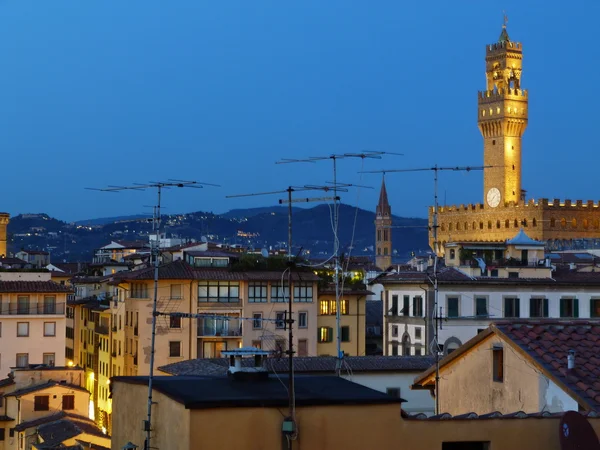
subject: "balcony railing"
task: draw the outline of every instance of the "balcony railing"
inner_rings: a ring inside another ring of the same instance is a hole
[[[95,332],[100,334],[107,335],[109,334],[109,327],[104,325],[96,324],[95,327]]]
[[[4,303],[0,305],[0,315],[65,315],[65,303],[44,303],[24,305],[10,304]]]
[[[238,337],[242,336],[242,321],[235,317],[230,318],[232,319],[212,318],[207,317],[198,319],[198,336],[203,337],[214,337],[218,336],[223,337]]]

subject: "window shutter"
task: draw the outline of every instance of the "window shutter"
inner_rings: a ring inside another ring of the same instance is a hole
[[[564,299],[560,299],[560,317],[564,317],[564,312],[565,314],[564,307]]]
[[[521,299],[517,298],[515,300],[515,317],[518,318],[520,317],[520,300]]]
[[[328,327],[328,331],[327,336],[328,337],[327,342],[332,342],[333,340],[333,329],[332,327]]]
[[[543,317],[549,317],[549,306],[548,299],[546,298],[544,299],[543,300]]]
[[[534,298],[530,298],[530,302],[529,309],[530,309],[529,314],[530,317],[537,317],[538,311],[535,311],[535,300]]]
[[[573,299],[574,318],[578,318],[579,316],[579,300],[575,298],[576,299]]]

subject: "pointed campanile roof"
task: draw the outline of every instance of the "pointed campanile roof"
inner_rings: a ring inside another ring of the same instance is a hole
[[[388,201],[387,190],[386,191],[385,179],[383,179],[382,182],[378,204],[376,208],[376,212],[377,216],[391,216],[391,208]]]

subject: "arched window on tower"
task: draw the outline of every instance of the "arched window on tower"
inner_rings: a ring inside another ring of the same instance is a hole
[[[453,224],[450,222],[448,225],[448,231],[451,231],[449,232],[453,231]]]
[[[475,220],[472,224],[472,230],[476,230],[476,223]]]
[[[523,219],[522,224],[524,227],[527,227],[528,225],[527,219],[525,219],[527,218]]]
[[[517,219],[514,219],[514,227],[517,228],[519,227],[519,224]]]
[[[594,219],[593,225],[595,229],[598,229],[599,227],[599,221],[598,219]]]
[[[509,219],[506,219],[505,222],[505,228],[509,228],[510,227],[510,223]]]
[[[492,229],[492,222],[490,221],[489,220],[487,225],[488,229]]]
[[[442,232],[446,231],[445,230],[445,225],[443,222],[440,227]]]
[[[532,221],[532,226],[535,227],[537,226],[537,222],[536,218],[533,218]]]
[[[483,222],[480,222],[479,227],[481,229],[485,228],[484,227],[484,226]]]
[[[577,219],[575,218],[573,218],[571,222],[572,229],[573,228],[577,228]]]
[[[583,227],[584,229],[588,229],[589,227],[589,222],[587,218],[583,219]]]
[[[566,228],[566,217],[565,219],[564,217],[560,219],[561,225],[562,228]]]
[[[383,230],[379,229],[377,231],[377,241],[380,242],[381,242],[381,231]]]
[[[389,240],[388,233],[389,230],[385,229],[384,232],[384,241],[387,242]]]
[[[464,224],[464,230],[467,231],[468,229],[468,224],[466,221]]]
[[[501,224],[500,220],[497,220],[496,224],[496,228],[499,229],[501,228]]]
[[[456,230],[459,231],[460,231],[460,222],[456,222]]]

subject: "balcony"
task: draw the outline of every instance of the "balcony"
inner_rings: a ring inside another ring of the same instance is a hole
[[[95,324],[95,332],[99,334],[108,335],[109,333],[109,327],[105,325]]]
[[[239,318],[231,316],[233,317],[231,319],[215,318],[208,317],[198,319],[198,337],[242,337],[242,322]]]
[[[45,303],[22,305],[4,303],[0,305],[0,316],[13,315],[65,315],[65,303]]]

